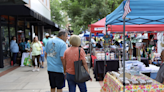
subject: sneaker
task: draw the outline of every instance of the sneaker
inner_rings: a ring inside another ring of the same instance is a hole
[[[14,64],[13,66],[20,66],[18,64]]]
[[[35,68],[31,71],[35,72],[37,70]]]
[[[41,69],[37,69],[38,73],[40,70]]]
[[[40,67],[40,68],[44,68],[41,64]]]
[[[43,66],[40,68],[45,68]]]

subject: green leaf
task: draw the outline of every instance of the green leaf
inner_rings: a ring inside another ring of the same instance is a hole
[[[88,29],[88,26],[89,24],[97,22],[98,20],[103,18],[105,17],[118,7],[119,5],[123,0],[60,0],[62,2],[60,3],[59,4],[59,0],[55,0],[51,0],[51,16],[55,16],[55,19],[52,21],[59,23],[61,25],[65,25],[70,23],[71,25],[71,30],[74,30],[74,33],[77,34],[86,29]],[[60,11],[61,11],[65,12],[65,16],[61,16]],[[72,19],[69,21],[68,22],[68,17]]]

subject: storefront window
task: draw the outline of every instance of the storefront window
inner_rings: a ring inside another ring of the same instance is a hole
[[[12,36],[15,36],[15,18],[11,16],[3,15],[0,16],[1,22],[1,30],[2,40],[2,44],[3,56],[4,66],[6,66],[10,64],[10,56],[11,58],[10,51],[10,43]]]
[[[20,31],[17,31],[18,39],[17,38],[18,41],[18,45],[22,40],[22,38],[26,38],[24,36],[24,32],[22,30],[18,30]]]
[[[10,57],[9,48],[9,40],[8,27],[8,16],[4,15],[1,15],[1,25],[2,23],[1,28],[2,42],[3,58],[4,59],[8,59],[6,58]]]
[[[3,59],[5,59],[9,57],[10,57],[9,46],[10,48],[9,43],[8,27],[7,26],[1,26],[2,42],[3,55]]]
[[[10,40],[14,35],[15,37],[15,28],[14,27],[10,27]]]
[[[10,23],[10,40],[14,35],[15,37],[15,18],[11,16],[9,16],[10,21],[9,25]]]
[[[25,34],[27,39],[28,38],[30,40],[31,40],[31,36],[30,29],[25,29]]]

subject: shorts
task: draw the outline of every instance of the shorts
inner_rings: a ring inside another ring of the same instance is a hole
[[[40,62],[44,62],[44,56],[40,56]]]
[[[51,88],[56,88],[57,86],[57,89],[63,89],[61,88],[65,87],[65,77],[63,73],[54,72],[48,71],[49,79],[50,84]]]

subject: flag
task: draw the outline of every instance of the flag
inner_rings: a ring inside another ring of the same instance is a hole
[[[130,5],[130,0],[127,0],[125,5],[124,8],[124,13],[122,17],[124,19],[125,18],[127,14],[131,12]]]

